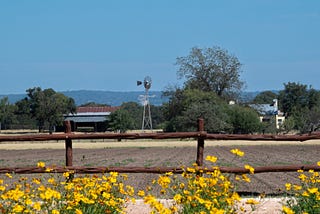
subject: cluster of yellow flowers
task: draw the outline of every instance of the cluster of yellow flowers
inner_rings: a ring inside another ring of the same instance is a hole
[[[125,202],[134,196],[134,189],[130,186],[125,186],[117,173],[112,173],[99,177],[94,175],[90,176],[79,177],[73,176],[72,172],[66,172],[60,179],[54,178],[57,176],[53,174],[47,179],[41,178],[32,178],[30,181],[26,176],[20,179],[12,185],[6,184],[5,185],[4,180],[0,180],[0,213],[50,213],[54,214],[65,213],[74,213],[78,214],[85,213],[121,213]],[[38,167],[44,167],[44,163],[38,163]],[[9,179],[13,178],[11,174],[6,174]],[[69,179],[72,175],[73,179]]]
[[[191,167],[187,167],[182,175],[175,175],[172,173],[165,173],[153,181],[151,185],[142,190],[135,192],[134,188],[124,183],[128,176],[112,172],[107,174],[79,176],[70,171],[64,173],[62,177],[52,171],[44,162],[40,162],[36,165],[48,172],[50,172],[48,177],[43,176],[32,178],[23,177],[14,183],[12,174],[6,174],[7,178],[11,184],[7,184],[0,178],[0,213],[49,213],[53,214],[66,213],[74,213],[78,214],[85,213],[125,213],[125,203],[129,201],[134,202],[137,197],[143,198],[144,202],[152,208],[152,213],[233,213],[243,208],[239,206],[240,197],[235,190],[235,188],[228,176],[222,173],[216,163],[218,158],[214,156],[207,156],[206,160],[213,164],[209,171],[208,167],[204,169],[195,164]],[[159,196],[165,198],[170,198],[174,201],[170,206],[166,206],[158,200]],[[239,180],[250,182],[250,178],[245,174],[235,177]],[[229,151],[237,156],[243,156],[245,153],[237,149]],[[157,196],[150,193],[154,186],[161,191]],[[255,169],[248,164],[243,167],[253,174]],[[249,205],[254,203],[248,201]]]
[[[193,167],[186,168],[181,178],[171,173],[167,173],[161,176],[156,181],[152,182],[160,186],[160,194],[167,194],[165,198],[172,197],[174,202],[170,207],[165,207],[153,196],[142,191],[140,191],[140,195],[144,198],[145,203],[150,204],[154,213],[175,213],[179,210],[179,213],[198,213],[202,214],[209,213],[236,213],[237,210],[241,210],[244,208],[239,206],[240,197],[236,191],[234,186],[227,175],[223,174],[217,166],[212,166],[211,171],[207,168],[203,169],[194,164]],[[229,151],[237,156],[243,156],[245,153],[237,149]],[[214,156],[207,156],[205,160],[215,163],[219,159]],[[248,169],[250,173],[254,173],[254,168],[246,164],[245,168]],[[241,180],[248,182],[251,180],[244,173]],[[257,202],[248,201],[249,204],[255,205]]]
[[[302,170],[298,170],[300,183],[296,184],[286,183],[285,186],[287,191],[292,194],[292,197],[286,201],[286,205],[283,205],[283,212],[287,214],[300,213],[320,213],[320,176],[319,172],[315,172],[314,170],[309,170],[307,173]],[[318,162],[317,165],[320,166],[320,162]]]

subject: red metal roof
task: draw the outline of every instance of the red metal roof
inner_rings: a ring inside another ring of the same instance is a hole
[[[77,113],[81,113],[94,112],[113,112],[119,109],[121,107],[117,106],[103,106],[101,107],[77,107]]]

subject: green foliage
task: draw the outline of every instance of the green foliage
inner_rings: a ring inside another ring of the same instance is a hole
[[[305,85],[297,83],[293,83],[289,82],[290,83],[284,84],[285,88],[280,92],[279,96],[279,100],[282,111],[286,113],[286,115],[294,120],[294,129],[298,130],[302,133],[313,131],[320,127],[320,92],[315,90],[310,87],[309,88]]]
[[[243,83],[240,79],[240,69],[241,65],[239,61],[235,56],[231,55],[225,50],[218,47],[206,48],[202,49],[195,47],[191,49],[189,56],[183,57],[178,57],[176,64],[180,66],[177,73],[180,78],[186,78],[185,88],[192,89],[196,89],[207,92],[214,92],[220,97],[228,97],[232,96],[236,92],[237,92],[243,87]]]
[[[310,170],[306,172],[299,170],[299,180],[300,180],[299,184],[294,184],[288,183],[285,185],[287,191],[295,197],[289,197],[286,201],[283,207],[283,213],[309,213],[313,214],[320,213],[320,194],[319,190],[320,190],[319,180],[320,178],[319,173],[314,171],[315,170]],[[318,161],[318,166],[320,163]]]
[[[267,117],[267,121],[264,121],[262,122],[260,128],[261,126],[261,132],[264,134],[276,134],[278,131],[276,125],[276,119],[274,115]]]
[[[282,131],[283,130],[286,133],[288,133],[294,129],[295,125],[295,121],[293,117],[290,117],[286,118],[282,126],[280,127]]]
[[[165,128],[166,131],[197,131],[197,119],[201,117],[205,119],[206,123],[206,130],[209,132],[219,132],[230,129],[229,124],[226,122],[228,118],[227,112],[225,110],[227,107],[226,103],[221,100],[215,93],[211,92],[206,92],[194,89],[195,90],[188,89],[184,90],[177,90],[173,97],[171,97],[169,102],[164,108],[164,114],[168,122]]]
[[[62,124],[63,118],[63,114],[67,114],[70,113],[75,112],[76,108],[73,98],[69,98],[64,95],[60,93],[56,93],[53,89],[47,89],[43,90],[38,87],[32,88],[27,90],[27,94],[29,98],[28,101],[30,105],[30,112],[32,116],[38,121],[39,131],[43,131],[47,123],[51,133],[53,126]]]
[[[142,127],[142,120],[143,110],[143,106],[135,102],[126,102],[121,105],[121,109],[126,110],[130,115],[133,121],[133,125],[132,129],[141,129]],[[164,119],[163,115],[162,108],[161,106],[158,106],[150,105],[151,113],[153,128],[159,128],[159,127],[163,122],[164,124]]]
[[[110,128],[114,131],[118,131],[122,133],[123,133],[130,129],[133,129],[134,125],[134,123],[133,119],[128,111],[124,109],[118,109],[118,110],[110,114],[110,119],[109,124]]]
[[[261,123],[259,119],[259,116],[253,109],[236,105],[232,105],[231,107],[230,105],[230,121],[232,125],[233,129],[233,133],[242,134],[246,134],[253,133],[259,131],[261,127]]]
[[[141,129],[142,123],[143,107],[137,103],[135,102],[126,102],[121,105],[121,109],[127,111],[130,116],[132,119],[132,129]]]
[[[28,99],[26,98],[20,100],[15,103],[16,108],[14,114],[15,114],[17,118],[17,122],[14,126],[18,129],[25,128],[32,129],[36,129],[37,127],[37,121],[32,117],[30,107],[30,103]]]
[[[8,100],[8,97],[5,97],[0,100],[0,130],[3,129],[7,129],[10,125],[16,121],[16,117],[14,114],[15,106],[10,104]]]
[[[292,115],[293,114],[297,111],[301,111],[301,110],[309,107],[308,92],[307,87],[308,86],[297,83],[293,83],[289,82],[290,83],[284,84],[284,90],[280,91],[279,98],[280,104],[282,108],[283,111],[288,114],[288,116]]]
[[[183,90],[178,89],[169,100],[169,103],[163,107],[167,121],[165,131],[197,131],[197,119],[202,117],[205,121],[205,130],[211,133],[219,133],[223,132],[232,133],[253,133],[259,131],[261,127],[258,115],[255,111],[249,108],[236,105],[228,105],[213,92],[206,92],[198,90],[193,90],[189,89]]]
[[[264,91],[260,93],[254,98],[253,103],[260,104],[266,104],[270,103],[271,104],[275,98],[276,100],[277,98],[277,94],[271,91]]]

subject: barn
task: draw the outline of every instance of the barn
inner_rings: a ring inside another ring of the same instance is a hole
[[[95,107],[89,106],[87,107],[77,107],[77,109],[76,113],[70,114],[64,116],[64,120],[68,120],[71,122],[72,130],[72,131],[93,132],[104,132],[107,130],[108,120],[109,115],[113,112],[119,109],[121,107],[101,106]]]

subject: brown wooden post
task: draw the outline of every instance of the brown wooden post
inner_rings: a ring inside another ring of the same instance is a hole
[[[200,134],[200,132],[199,134],[197,148],[197,157],[196,162],[198,166],[203,166],[203,161],[204,145],[204,139]],[[201,132],[205,131],[204,130],[204,119],[200,118],[198,120],[198,131]]]
[[[72,152],[72,140],[70,138],[66,137],[65,141],[66,157],[66,166],[72,166],[73,155]],[[71,125],[70,121],[65,121],[65,133],[71,133]]]

